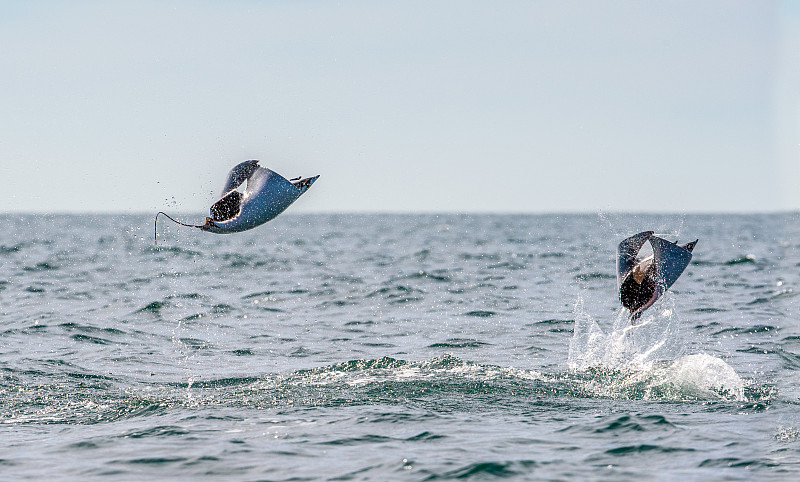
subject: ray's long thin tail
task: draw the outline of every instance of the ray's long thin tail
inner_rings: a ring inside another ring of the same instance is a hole
[[[179,221],[173,218],[164,212],[158,212],[155,218],[154,225],[154,243],[157,247],[157,226],[158,216],[163,214],[166,217],[177,224],[187,227],[201,228],[204,226],[187,224]]]

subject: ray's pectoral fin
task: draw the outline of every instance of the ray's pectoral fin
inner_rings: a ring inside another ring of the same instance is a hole
[[[257,160],[249,160],[238,164],[229,172],[221,192],[221,195],[225,195],[229,192],[239,187],[243,183],[251,177],[254,172],[258,169],[259,165]]]
[[[618,245],[617,252],[617,286],[620,288],[625,278],[636,265],[638,261],[637,256],[644,243],[653,235],[653,231],[645,231],[625,239]]]
[[[673,285],[687,267],[692,258],[692,254],[691,250],[655,236],[650,239],[654,254],[654,263],[659,290],[658,294],[659,296]],[[694,243],[690,243],[692,250],[694,247]]]

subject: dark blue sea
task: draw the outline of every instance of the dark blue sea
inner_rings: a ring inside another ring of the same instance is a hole
[[[160,220],[158,247],[154,246],[152,215],[2,215],[0,235],[0,479],[213,480],[483,480],[496,478],[582,480],[755,480],[800,479],[800,214],[738,215],[646,215],[622,214],[547,215],[305,215],[288,213],[256,229],[235,235],[214,235]],[[615,249],[621,239],[646,229],[683,243],[699,238],[691,264],[669,292],[632,327],[618,303],[615,276]],[[202,222],[199,214],[178,216],[187,222]]]

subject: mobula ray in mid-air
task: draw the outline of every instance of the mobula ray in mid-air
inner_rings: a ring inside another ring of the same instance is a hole
[[[257,160],[248,160],[237,165],[229,172],[219,199],[210,207],[210,214],[203,225],[193,225],[180,222],[161,211],[156,216],[155,224],[157,228],[158,215],[162,214],[175,222],[184,226],[193,227],[213,233],[222,234],[239,232],[251,229],[269,221],[277,216],[309,189],[319,176],[304,178],[299,177],[289,180],[267,168],[260,166]],[[246,182],[246,187],[242,193],[236,189]]]
[[[630,319],[634,321],[640,317],[642,312],[654,304],[675,282],[687,267],[692,257],[692,252],[698,240],[682,245],[673,243],[654,235],[654,231],[646,231],[627,238],[620,243],[617,250],[617,284],[621,304],[630,311]],[[638,254],[644,244],[649,241],[653,249],[653,255],[639,259]]]

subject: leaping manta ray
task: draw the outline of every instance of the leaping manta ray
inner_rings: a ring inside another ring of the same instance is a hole
[[[654,304],[656,300],[672,286],[688,265],[692,257],[692,252],[698,240],[682,245],[670,242],[654,235],[654,231],[646,231],[627,238],[620,243],[617,250],[617,284],[621,304],[630,311],[629,317],[631,321],[637,320],[645,310]],[[653,249],[653,254],[643,259],[636,257],[646,241],[649,241]]]
[[[162,214],[180,225],[198,228],[204,231],[219,234],[235,233],[251,229],[275,218],[304,193],[318,179],[319,175],[307,178],[300,177],[289,180],[269,169],[261,166],[257,160],[248,160],[237,165],[229,172],[219,199],[210,207],[210,216],[206,218],[204,225],[185,224],[172,218],[164,212],[157,213],[154,225],[156,232],[158,216]],[[246,186],[243,193],[237,190],[246,180]],[[157,231],[154,236],[157,245]]]

